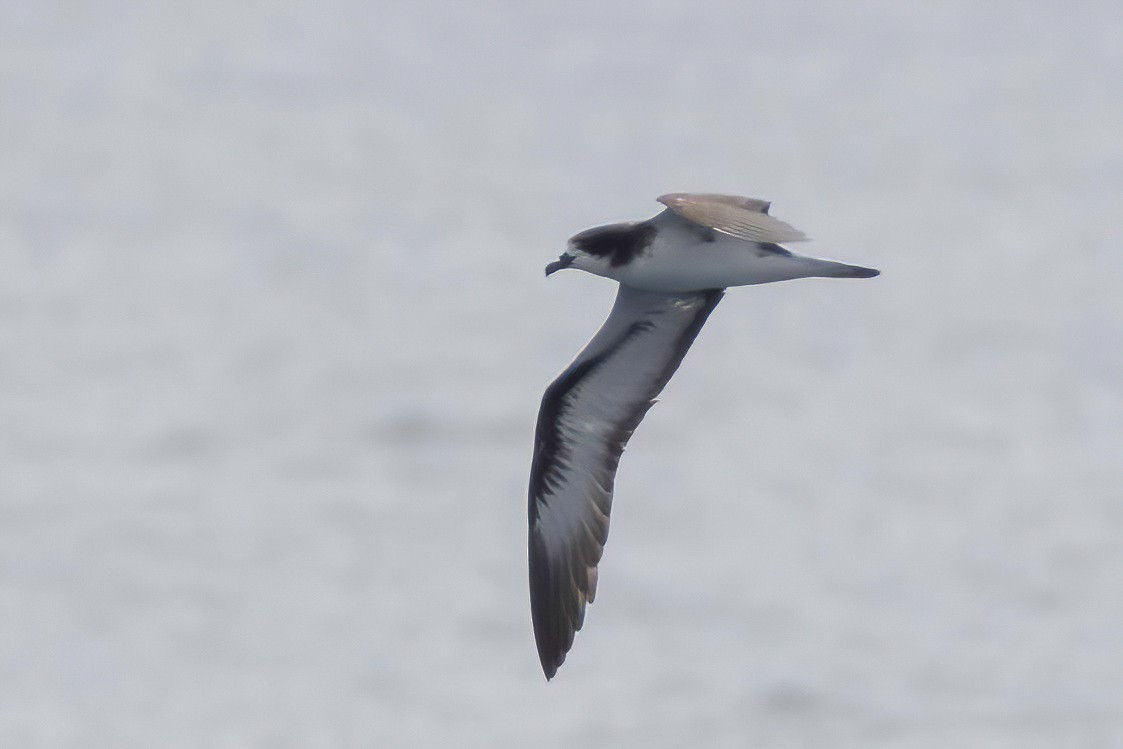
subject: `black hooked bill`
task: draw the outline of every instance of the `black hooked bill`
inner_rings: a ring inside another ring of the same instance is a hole
[[[568,253],[563,253],[557,260],[548,264],[545,269],[545,274],[547,277],[553,273],[568,267],[574,262],[574,256]]]

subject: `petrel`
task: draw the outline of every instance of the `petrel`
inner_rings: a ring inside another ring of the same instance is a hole
[[[546,276],[565,268],[575,268],[618,281],[620,286],[607,320],[570,365],[546,389],[538,415],[529,487],[528,561],[532,622],[540,663],[547,679],[552,678],[568,653],[596,591],[599,564],[608,533],[615,474],[626,443],[677,368],[727,287],[766,283],[806,277],[867,278],[879,275],[878,270],[795,254],[780,244],[807,239],[802,232],[768,214],[770,202],[730,195],[674,193],[657,198],[667,208],[652,219],[595,227],[574,235],[560,258],[546,266]]]

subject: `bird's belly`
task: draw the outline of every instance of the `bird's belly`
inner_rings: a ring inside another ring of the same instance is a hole
[[[667,292],[682,292],[766,283],[804,277],[815,273],[810,258],[774,253],[761,254],[752,246],[743,242],[715,242],[708,245],[696,245],[679,252],[651,256],[640,259],[619,271],[617,278],[621,283],[645,290]]]

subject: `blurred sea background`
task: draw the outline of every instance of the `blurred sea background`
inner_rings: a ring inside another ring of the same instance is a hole
[[[1123,28],[1117,2],[437,2],[20,2],[0,1],[0,747],[58,747],[1109,747],[1123,745]],[[624,456],[598,598],[559,677],[547,685],[536,661],[526,596],[525,499],[533,426],[542,391],[606,317],[614,284],[579,272],[541,277],[570,234],[597,223],[655,215],[654,197],[670,191],[728,192],[774,200],[773,213],[813,236],[803,251],[882,269],[876,281],[810,280],[731,290]]]

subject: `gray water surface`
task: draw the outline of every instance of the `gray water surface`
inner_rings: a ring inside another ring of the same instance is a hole
[[[1123,745],[1123,34],[1117,2],[570,3],[0,3],[0,747],[41,747],[1106,747]],[[536,661],[526,596],[525,491],[535,414],[543,388],[602,322],[614,293],[610,282],[574,272],[541,277],[570,234],[596,223],[655,214],[654,196],[677,190],[757,195],[815,240],[801,250],[883,269],[875,281],[810,280],[730,291],[624,457],[598,598],[559,677],[547,685]]]

